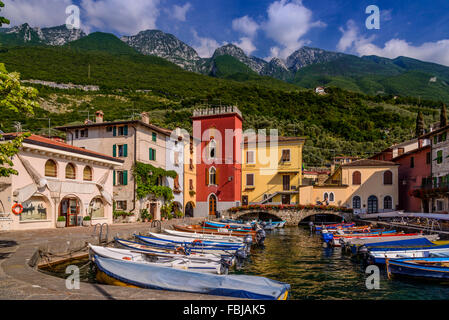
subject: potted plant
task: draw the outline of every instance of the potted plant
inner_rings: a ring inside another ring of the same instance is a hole
[[[150,215],[147,209],[142,209],[140,212],[141,218],[143,222],[147,222],[149,221],[149,217]]]
[[[83,226],[87,227],[91,226],[91,217],[89,216],[84,216],[82,224],[83,224]]]
[[[64,228],[66,225],[66,217],[64,216],[59,216],[56,223],[56,227],[59,228]]]

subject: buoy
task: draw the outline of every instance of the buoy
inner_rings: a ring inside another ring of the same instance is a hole
[[[15,203],[12,207],[12,212],[16,215],[20,215],[23,211],[23,206],[21,204],[17,203]],[[16,209],[18,206],[19,210],[17,212]]]

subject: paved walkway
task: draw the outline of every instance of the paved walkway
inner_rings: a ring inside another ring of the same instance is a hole
[[[96,243],[98,239],[98,229],[96,237],[92,236],[95,227],[75,227],[73,228],[38,230],[34,231],[18,231],[0,232],[0,299],[35,300],[39,299],[52,300],[90,300],[117,299],[160,300],[164,299],[173,300],[219,300],[228,299],[225,297],[158,290],[128,288],[88,283],[81,282],[79,290],[68,290],[65,285],[65,279],[59,278],[42,273],[28,264],[39,247],[53,253],[63,253],[83,246],[86,241]],[[109,241],[117,234],[124,238],[133,233],[148,232],[151,223],[136,223],[134,224],[118,224],[109,226]],[[166,228],[181,221],[172,220],[164,222],[162,227]],[[192,219],[191,223],[196,222]]]

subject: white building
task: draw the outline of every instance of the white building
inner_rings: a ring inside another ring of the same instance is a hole
[[[0,230],[19,230],[55,228],[58,217],[62,216],[66,217],[66,227],[80,226],[84,216],[91,216],[92,224],[101,223],[111,224],[113,220],[112,204],[113,182],[113,167],[121,166],[124,161],[109,156],[35,135],[33,135],[25,139],[19,153],[13,157],[13,167],[19,174],[0,178]],[[4,135],[5,140],[12,140],[16,134]],[[14,211],[19,212],[22,205],[23,211],[19,214],[15,214],[12,209],[16,203],[18,207]]]

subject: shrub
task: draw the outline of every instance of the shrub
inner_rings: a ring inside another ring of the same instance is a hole
[[[91,221],[91,217],[89,216],[84,216],[83,219],[83,221]]]
[[[57,220],[59,222],[65,222],[66,221],[66,217],[64,216],[59,216]]]

